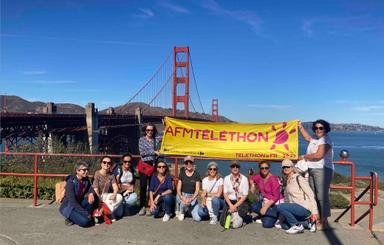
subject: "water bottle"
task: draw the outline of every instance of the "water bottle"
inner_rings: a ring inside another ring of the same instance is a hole
[[[226,218],[224,227],[225,229],[229,229],[230,228],[231,220],[231,214],[228,214]]]

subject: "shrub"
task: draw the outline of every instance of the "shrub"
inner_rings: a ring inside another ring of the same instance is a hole
[[[330,196],[329,197],[330,201],[330,205],[332,209],[343,209],[347,208],[350,204],[350,201],[341,194],[336,192],[330,192]]]

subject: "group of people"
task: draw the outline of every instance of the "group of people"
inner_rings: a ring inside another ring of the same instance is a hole
[[[311,137],[304,127],[299,123],[298,127],[304,139],[309,142],[306,155],[300,156],[299,160],[304,160],[308,166],[308,180],[298,173],[294,163],[288,159],[284,159],[281,166],[283,175],[282,179],[270,172],[270,163],[266,161],[259,161],[259,174],[246,176],[240,172],[241,166],[239,161],[233,161],[230,165],[230,174],[223,179],[220,174],[218,163],[211,161],[207,166],[206,176],[201,179],[200,175],[196,170],[195,159],[191,156],[184,157],[184,165],[180,170],[175,187],[166,162],[160,158],[159,150],[162,139],[156,135],[156,126],[149,124],[143,128],[144,136],[139,139],[139,149],[142,163],[152,167],[154,171],[139,171],[140,185],[140,208],[139,215],[152,215],[156,218],[161,217],[164,222],[169,221],[174,215],[180,222],[187,216],[191,216],[194,221],[209,219],[209,224],[215,224],[219,223],[224,227],[240,228],[247,220],[253,220],[249,215],[252,211],[257,214],[256,221],[262,223],[263,227],[283,229],[290,234],[300,233],[307,229],[314,231],[328,228],[327,219],[330,215],[329,188],[333,172],[332,158],[333,158],[332,144],[328,135],[330,128],[329,123],[323,120],[318,120],[311,125],[316,137]],[[100,161],[100,169],[94,173],[92,185],[87,175],[88,171],[88,165],[80,161],[75,167],[75,174],[67,177],[65,195],[60,211],[65,218],[66,224],[77,224],[84,227],[97,224],[102,220],[107,224],[131,213],[132,207],[137,203],[137,195],[135,191],[135,178],[136,174],[132,164],[133,157],[129,154],[124,154],[121,160],[121,165],[114,165],[110,156],[103,156]],[[257,201],[250,203],[249,192],[258,194]]]

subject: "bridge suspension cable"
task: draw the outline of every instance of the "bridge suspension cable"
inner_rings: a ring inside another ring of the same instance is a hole
[[[199,92],[197,85],[197,83],[194,71],[192,59],[192,57],[190,53],[189,58],[190,60],[192,73],[195,87],[197,93],[198,99],[199,102],[203,113],[205,113],[201,100]]]

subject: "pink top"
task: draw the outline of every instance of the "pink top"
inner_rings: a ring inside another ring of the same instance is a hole
[[[259,190],[263,197],[269,199],[267,200],[272,200],[276,202],[281,199],[283,199],[283,196],[280,191],[280,183],[278,177],[274,175],[271,175],[264,183],[263,179],[259,173],[258,175],[250,177],[257,185],[259,189]]]

